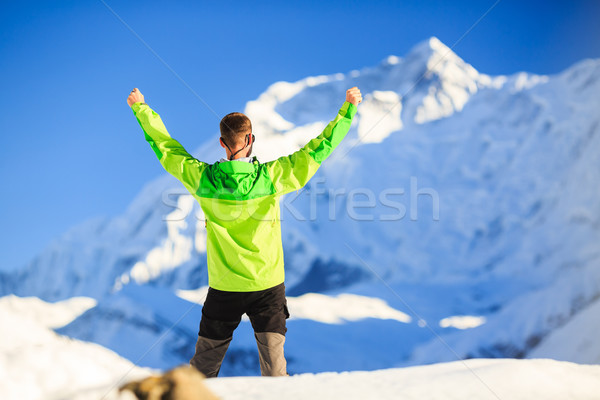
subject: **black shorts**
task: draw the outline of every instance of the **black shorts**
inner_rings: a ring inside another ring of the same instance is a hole
[[[199,335],[211,339],[221,340],[230,338],[240,322],[243,314],[247,314],[255,332],[274,332],[286,335],[286,320],[289,316],[285,294],[285,287],[283,283],[265,290],[252,292],[229,292],[209,288],[206,300],[203,307]]]

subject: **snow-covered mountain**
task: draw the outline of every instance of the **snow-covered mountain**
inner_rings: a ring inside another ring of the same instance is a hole
[[[293,296],[319,291],[331,299],[346,293],[385,301],[385,305],[409,316],[407,320],[372,318],[325,323],[317,316],[289,321],[287,350],[293,372],[380,368],[479,357],[517,357],[554,355],[542,351],[555,333],[599,316],[587,311],[600,296],[600,112],[600,60],[584,60],[560,74],[546,77],[521,72],[512,76],[489,76],[478,72],[434,37],[416,46],[404,59],[392,55],[378,65],[351,72],[275,83],[246,107],[257,137],[255,152],[263,162],[295,150],[319,133],[341,105],[346,88],[358,86],[365,95],[349,135],[302,192],[289,194],[282,203],[282,222],[288,293]],[[33,295],[52,301],[84,295],[98,299],[98,305],[61,330],[63,334],[100,343],[135,361],[140,355],[122,338],[134,336],[145,350],[167,333],[169,345],[156,345],[157,354],[145,357],[141,365],[166,368],[190,358],[199,319],[195,305],[175,295],[206,286],[205,233],[201,210],[175,179],[166,175],[148,184],[121,216],[87,222],[65,233],[20,272],[1,277],[0,288],[3,294]],[[255,346],[247,324],[242,323],[223,371],[232,373],[255,372]],[[221,149],[210,142],[193,153],[209,163],[219,158]],[[591,329],[573,329],[592,352],[600,352]],[[599,355],[581,358],[581,348],[566,349],[561,359],[595,361]],[[372,341],[373,330],[382,336]],[[161,115],[169,127],[169,115]]]

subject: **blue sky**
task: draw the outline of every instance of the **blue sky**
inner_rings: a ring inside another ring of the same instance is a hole
[[[217,133],[219,119],[146,48],[100,0],[42,2],[26,1],[0,4],[0,75],[3,81],[0,96],[0,128],[3,152],[0,161],[0,177],[3,187],[0,203],[2,271],[21,267],[66,229],[91,217],[119,215],[147,181],[163,173],[124,99],[132,88],[140,87],[148,103],[163,116],[172,135],[192,151]],[[219,116],[241,109],[276,80],[294,81],[308,76],[344,72],[376,64],[390,54],[402,56],[415,44],[433,35],[451,47],[496,1],[393,1],[209,2],[200,1],[170,2],[104,0],[107,4],[156,51]],[[508,74],[524,71],[546,74],[558,73],[579,60],[600,57],[600,1],[524,1],[502,0],[453,50],[480,71],[489,74]]]

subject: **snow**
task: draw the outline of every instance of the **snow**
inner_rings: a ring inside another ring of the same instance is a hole
[[[406,323],[411,322],[411,317],[405,313],[392,308],[384,301],[380,299],[350,294],[341,294],[334,297],[316,293],[311,293],[296,297],[288,297],[288,306],[293,319],[307,319],[319,322],[334,324],[339,324],[345,321],[357,321],[362,319],[371,318],[388,319]]]
[[[204,286],[194,290],[177,290],[176,292],[177,296],[185,300],[202,305],[204,302],[208,293],[209,286]]]
[[[589,266],[580,268],[577,274],[567,274],[563,272],[552,285],[537,290],[531,291],[508,302],[497,313],[487,316],[486,323],[469,330],[450,333],[444,336],[444,342],[433,338],[427,343],[416,346],[408,363],[412,365],[454,360],[457,355],[462,358],[501,356],[523,357],[535,348],[540,339],[562,326],[581,310],[575,308],[577,303],[581,307],[592,302],[600,289],[600,269]],[[590,351],[599,345],[598,336],[589,329],[571,330],[572,336],[548,355],[560,353],[562,347],[573,350],[573,343],[589,343]],[[581,317],[585,319],[580,320],[579,327],[586,325],[597,326],[597,317],[588,312]],[[575,361],[579,358],[584,357],[583,353],[572,351],[568,361]],[[544,357],[543,352],[537,355]],[[448,346],[453,350],[448,352]]]
[[[57,330],[58,333],[74,338],[100,344],[140,366],[159,369],[165,369],[189,362],[193,355],[201,314],[201,307],[180,298],[167,289],[130,283],[113,295],[99,301],[96,307],[88,311],[68,325]]]
[[[549,358],[574,362],[582,364],[600,364],[600,340],[598,340],[600,329],[600,300],[596,300],[591,304],[577,314],[564,325],[556,329],[550,334],[536,347],[528,354],[528,358]]]
[[[373,93],[365,95],[363,102],[358,110],[358,116],[359,120],[358,127],[358,136],[361,141],[365,143],[378,143],[382,141],[393,132],[402,129],[401,113],[402,109],[400,97],[395,92],[389,91],[374,91]]]
[[[382,370],[371,372],[357,372],[310,374],[281,378],[223,378],[207,381],[207,386],[225,400],[246,399],[325,399],[417,399],[421,400],[474,399],[505,399],[518,400],[543,399],[548,400],[597,399],[600,388],[600,366],[586,366],[550,360],[496,360],[480,359],[409,368]]]
[[[426,59],[426,69],[423,76],[430,79],[435,73],[438,78],[428,89],[422,100],[422,104],[417,107],[414,119],[416,123],[421,124],[443,118],[451,115],[456,111],[461,111],[471,96],[481,88],[488,86],[490,81],[485,75],[481,75],[471,66],[467,64],[435,37],[433,37],[417,46],[411,53],[413,57],[421,57]]]
[[[165,217],[167,228],[168,236],[162,245],[151,250],[147,255],[144,261],[140,261],[135,264],[131,270],[130,275],[136,283],[145,283],[157,277],[163,273],[190,260],[192,256],[192,251],[195,241],[187,235],[183,234],[188,227],[188,223],[185,218],[193,211],[195,199],[190,195],[182,195],[177,198],[177,202],[173,211]],[[205,251],[205,246],[196,245],[196,251]],[[199,243],[197,239],[195,243]]]
[[[58,335],[46,326],[59,326],[91,303],[85,299],[74,299],[56,304],[48,304],[38,299],[28,298],[22,299],[15,296],[0,298],[0,338],[0,391],[3,399],[35,400],[40,399],[68,399],[76,397],[74,393],[92,391],[97,395],[97,388],[101,388],[101,392],[107,393],[110,388],[133,378],[146,376],[151,371],[136,367],[130,362],[101,346],[72,339]]]
[[[543,76],[533,75],[522,72],[516,75],[514,82],[513,91],[516,92],[524,90],[530,89],[535,86],[540,84],[547,83],[549,78],[547,76]]]
[[[412,399],[427,400],[455,398],[502,399],[531,399],[535,398],[569,400],[595,399],[600,391],[600,366],[588,366],[545,359],[521,360],[499,359],[473,359],[418,367],[334,373],[307,373],[281,378],[243,377],[210,379],[205,382],[211,390],[225,400],[244,399],[298,399],[315,398],[338,399]],[[0,345],[0,390],[3,399],[11,400],[64,399],[91,400],[123,400],[132,398],[119,394],[116,389],[125,382],[145,377],[156,371],[138,367],[99,345],[81,342],[58,335],[36,321],[34,310],[42,312],[44,308],[52,310],[57,320],[46,319],[45,324],[56,325],[64,320],[64,315],[83,303],[81,298],[55,305],[35,299],[12,297],[0,299],[0,336],[4,339]],[[307,307],[310,296],[301,300]],[[173,307],[171,302],[165,308]],[[597,309],[587,310],[597,313]]]
[[[38,324],[51,329],[64,326],[71,322],[86,311],[96,306],[97,302],[95,299],[84,297],[75,297],[62,301],[54,303],[47,303],[36,297],[30,297],[22,298],[13,295],[9,295],[4,297],[0,298],[0,310],[11,314],[18,315],[23,318],[29,320],[34,321]]]
[[[369,372],[357,372],[305,374],[288,377],[268,378],[255,377],[217,378],[204,381],[208,388],[224,400],[244,399],[277,400],[281,399],[302,400],[311,398],[337,400],[390,399],[440,400],[455,399],[495,399],[528,400],[533,399],[556,400],[588,400],[597,399],[597,394],[600,390],[600,366],[586,366],[543,359],[536,360],[480,359],[409,368],[381,370]],[[81,400],[96,399],[107,392],[99,389],[94,392],[88,392],[73,398]],[[126,400],[124,396],[120,397],[113,391],[104,400]]]
[[[452,327],[459,329],[468,329],[477,327],[484,324],[486,322],[486,318],[481,316],[451,316],[443,319],[439,321],[439,326],[443,328]]]

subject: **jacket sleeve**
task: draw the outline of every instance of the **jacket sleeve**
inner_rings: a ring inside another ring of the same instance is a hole
[[[344,102],[336,117],[330,122],[320,135],[313,139],[301,149],[288,156],[281,157],[276,160],[266,163],[266,166],[276,191],[282,194],[297,190],[304,186],[316,172],[322,163],[331,153],[343,139],[349,130],[351,125],[352,120],[356,112],[356,106],[348,102]]]
[[[193,157],[184,149],[182,145],[170,136],[159,115],[155,112],[145,103],[138,102],[132,105],[132,110],[145,134],[145,138],[148,142],[165,170],[183,183],[186,188],[193,193],[197,190],[202,173],[207,165]]]

